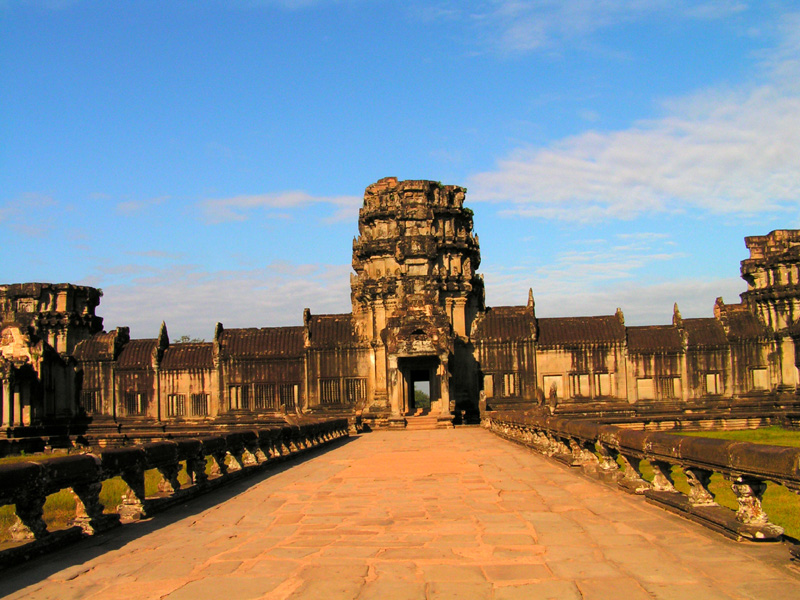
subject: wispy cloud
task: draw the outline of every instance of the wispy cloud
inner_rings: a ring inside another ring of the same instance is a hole
[[[12,200],[6,202],[0,206],[0,222],[17,233],[26,237],[41,237],[48,233],[54,226],[54,215],[64,210],[53,198],[47,195],[36,193],[26,193]]]
[[[338,221],[356,218],[362,199],[356,196],[337,196],[329,197],[313,196],[303,191],[288,191],[277,193],[204,200],[198,204],[207,223],[217,223],[247,220],[252,212],[256,210],[282,210],[285,216],[287,210],[301,208],[316,204],[329,205],[335,209],[333,214],[328,217],[326,221]]]
[[[118,326],[130,326],[134,337],[149,337],[155,335],[162,320],[166,321],[172,334],[210,339],[215,322],[220,321],[227,327],[252,327],[300,325],[302,321],[302,309],[307,306],[315,313],[349,312],[348,265],[306,264],[277,262],[261,268],[209,271],[197,265],[177,264],[161,267],[136,264],[120,265],[100,269],[84,283],[104,288],[104,297],[97,313],[103,317],[106,329]]]
[[[457,20],[471,24],[484,44],[504,52],[522,52],[559,50],[565,44],[585,39],[593,33],[618,25],[637,21],[662,13],[673,19],[697,19],[708,20],[725,18],[748,9],[748,2],[737,0],[572,0],[567,2],[560,0],[489,0],[481,2],[463,2],[443,1],[432,5],[425,3],[417,8],[417,16],[426,21],[440,20],[451,21]]]
[[[538,267],[518,266],[494,268],[485,273],[487,301],[490,305],[522,304],[526,301],[525,292],[530,287],[534,291],[537,315],[542,317],[611,314],[619,307],[623,309],[628,324],[656,324],[670,321],[672,304],[677,301],[685,317],[711,316],[715,297],[722,296],[731,303],[738,302],[738,296],[746,287],[743,281],[735,277],[707,279],[689,278],[666,281],[655,280],[644,275],[657,267],[685,257],[683,252],[675,252],[671,239],[663,234],[643,232],[631,235],[617,235],[610,239],[578,243],[578,247],[558,254],[552,264]]]
[[[168,200],[169,196],[162,196],[164,197],[159,197],[142,200],[125,201],[121,202],[116,205],[116,210],[121,213],[128,216],[142,212],[148,209],[161,204]]]
[[[795,28],[772,59],[765,61],[771,80],[733,90],[711,89],[664,103],[664,117],[638,122],[626,130],[607,132],[589,131],[542,148],[518,148],[499,161],[495,170],[478,174],[470,180],[470,196],[472,201],[496,201],[510,204],[504,214],[567,220],[629,219],[648,212],[678,212],[693,208],[719,214],[753,214],[764,210],[797,212],[800,195],[800,118],[800,46]],[[800,27],[799,18],[787,19]]]

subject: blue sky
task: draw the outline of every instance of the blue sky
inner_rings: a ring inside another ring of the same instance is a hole
[[[348,311],[351,243],[364,187],[385,176],[465,185],[480,239],[488,305],[522,304],[533,287],[539,316],[610,314],[620,305],[629,324],[667,323],[677,300],[684,316],[710,316],[716,296],[735,303],[746,285],[738,278],[739,261],[748,256],[742,237],[800,225],[800,1],[593,0],[479,1],[283,0],[178,1],[0,0],[0,223],[4,239],[0,282],[67,281],[101,287],[105,293],[99,310],[107,328],[129,324],[135,337],[153,336],[164,319],[172,335],[210,338],[217,320],[230,327],[300,324],[303,306],[317,313]]]

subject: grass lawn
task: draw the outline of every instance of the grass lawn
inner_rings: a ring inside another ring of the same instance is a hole
[[[47,498],[43,508],[43,517],[50,531],[67,527],[75,515],[76,505],[75,497],[70,489],[62,489],[61,491],[51,494]],[[121,503],[123,495],[127,494],[129,489],[120,476],[104,481],[100,494],[100,501],[104,508],[105,512],[115,512],[116,507]],[[0,506],[0,542],[10,539],[10,529],[16,521],[15,511],[13,505]],[[154,496],[158,491],[158,486],[162,479],[161,475],[155,468],[145,472],[145,488],[146,496]],[[10,457],[0,459],[0,464],[28,461],[42,461],[54,456],[50,454]],[[183,486],[190,481],[184,463],[178,478]],[[208,458],[206,472],[210,472],[212,458]]]
[[[800,540],[800,496],[779,485],[769,482],[763,500],[763,507],[772,522],[784,528],[787,535]],[[800,447],[800,431],[789,430],[773,426],[754,430],[674,432],[678,435],[683,435],[750,442],[759,444]],[[715,499],[721,505],[735,510],[739,507],[730,485],[720,474],[713,474],[709,488]],[[689,487],[685,474],[679,467],[673,467],[673,476],[676,488],[683,493],[688,493]],[[652,480],[653,472],[647,461],[642,461],[641,466],[643,474],[648,481]]]

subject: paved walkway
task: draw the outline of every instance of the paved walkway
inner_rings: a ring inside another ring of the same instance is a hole
[[[786,548],[737,544],[623,493],[589,480],[557,464],[477,428],[450,430],[370,433],[261,480],[244,482],[139,524],[126,527],[0,575],[0,595],[26,599],[165,598],[169,600],[234,600],[255,598],[472,599],[558,598],[566,599],[800,598],[800,579],[787,564]]]

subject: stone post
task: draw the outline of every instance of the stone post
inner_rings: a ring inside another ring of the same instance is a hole
[[[439,380],[440,394],[440,409],[439,424],[442,426],[452,426],[452,418],[450,406],[449,374],[447,356],[441,356],[437,374]]]
[[[13,423],[12,416],[12,400],[13,388],[11,376],[10,375],[3,378],[2,383],[2,426],[5,428],[11,427]]]
[[[785,336],[779,340],[780,361],[781,365],[780,381],[778,389],[785,391],[792,391],[796,389],[797,385],[797,371],[795,353],[795,348],[793,340],[790,336]]]
[[[24,425],[23,420],[23,407],[22,388],[19,384],[12,387],[13,391],[13,408],[11,421],[12,425]]]

